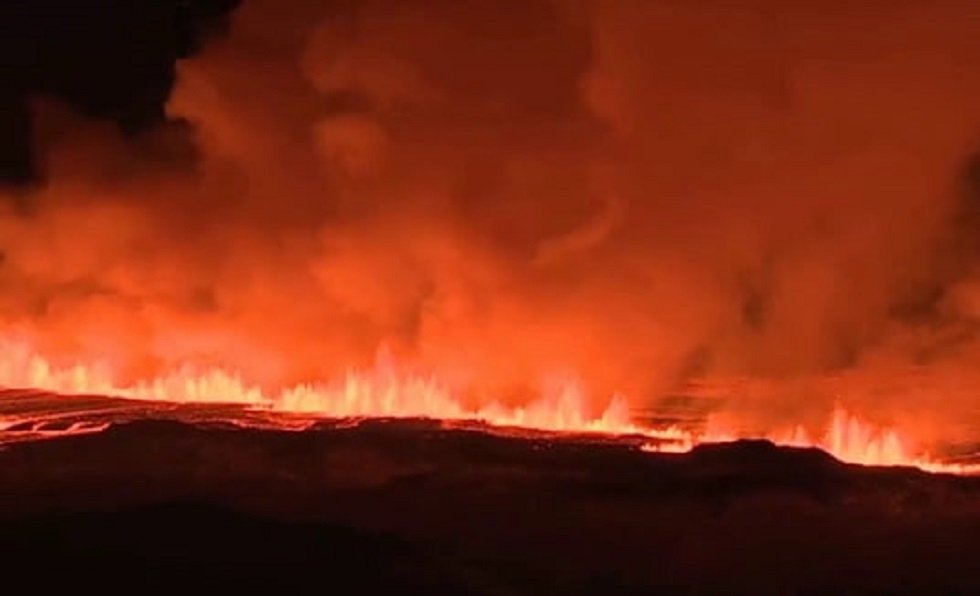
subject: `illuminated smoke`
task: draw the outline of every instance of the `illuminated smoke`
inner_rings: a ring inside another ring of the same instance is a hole
[[[191,365],[234,370],[266,389],[341,377],[350,366],[369,366],[382,346],[400,363],[429,372],[478,408],[491,400],[519,406],[557,377],[577,376],[597,397],[621,393],[641,407],[695,379],[746,376],[799,380],[847,370],[861,407],[918,420],[925,435],[980,405],[969,390],[931,398],[923,388],[975,383],[978,276],[970,246],[969,177],[959,175],[978,141],[977,12],[966,2],[818,3],[638,0],[462,2],[447,0],[333,2],[250,0],[235,12],[230,31],[180,66],[167,113],[191,123],[190,139],[172,131],[134,140],[44,103],[35,114],[45,182],[32,196],[28,214],[11,208],[0,217],[2,323],[7,337],[31,343],[54,362],[104,362],[126,384]],[[772,421],[826,411],[836,396],[817,392],[805,399],[786,384],[755,409],[730,399],[729,411]],[[885,395],[872,387],[914,364],[920,381]],[[169,158],[151,157],[153,144],[167,146]]]

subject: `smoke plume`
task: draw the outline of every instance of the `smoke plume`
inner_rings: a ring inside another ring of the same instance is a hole
[[[598,397],[620,390],[641,407],[695,379],[742,377],[778,380],[861,378],[854,398],[898,412],[918,407],[951,418],[980,400],[950,386],[974,380],[980,307],[980,185],[975,152],[980,142],[979,11],[968,1],[844,2],[616,0],[360,0],[248,0],[235,12],[228,32],[179,65],[166,113],[188,123],[132,139],[105,123],[85,121],[51,102],[37,102],[35,139],[45,181],[22,210],[12,200],[0,220],[2,326],[61,358],[110,361],[122,376],[141,377],[185,363],[222,365],[269,385],[326,378],[373,360],[379,348],[471,391],[516,400],[557,376],[576,375]],[[781,388],[766,411],[828,406],[832,394]],[[869,383],[909,370],[932,376],[883,395]],[[922,382],[946,397],[924,395]]]

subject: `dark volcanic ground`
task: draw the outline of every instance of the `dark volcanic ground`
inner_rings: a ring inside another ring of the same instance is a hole
[[[763,441],[706,446],[684,455],[656,455],[639,451],[636,442],[534,435],[499,436],[476,429],[448,429],[426,421],[370,422],[352,428],[322,423],[302,432],[249,428],[213,422],[215,409],[190,408],[177,420],[143,420],[127,415],[103,432],[38,441],[9,441],[0,452],[0,539],[5,580],[28,575],[33,586],[62,583],[128,591],[144,587],[303,588],[348,593],[398,589],[431,594],[600,594],[685,593],[709,594],[976,593],[980,590],[980,479],[934,476],[911,470],[849,467],[818,451],[777,448]],[[108,400],[71,401],[76,411],[106,411]],[[143,414],[167,417],[164,410],[144,405]]]

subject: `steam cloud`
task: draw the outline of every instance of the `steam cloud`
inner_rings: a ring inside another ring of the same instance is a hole
[[[968,160],[980,141],[979,13],[969,1],[846,2],[578,0],[364,0],[357,2],[247,0],[234,15],[231,31],[180,65],[167,114],[190,122],[189,131],[166,130],[133,140],[46,102],[37,104],[35,129],[46,182],[20,210],[12,199],[0,222],[2,327],[64,358],[107,359],[134,378],[187,362],[228,366],[268,385],[331,377],[349,366],[371,363],[379,347],[462,386],[513,398],[556,375],[576,374],[600,397],[620,390],[641,406],[692,379],[740,376],[785,380],[827,376],[881,380],[908,369],[932,374],[935,399],[899,383],[885,398],[857,380],[859,399],[878,399],[897,412],[915,406],[951,418],[980,400],[963,392],[979,354],[975,331],[980,315],[980,253],[970,241],[980,230],[980,166]],[[768,403],[767,411],[829,404],[797,388]]]

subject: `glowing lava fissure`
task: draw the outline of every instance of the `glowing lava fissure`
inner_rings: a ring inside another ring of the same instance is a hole
[[[125,386],[114,383],[110,374],[100,367],[80,365],[60,368],[21,344],[5,344],[0,351],[0,386],[41,390],[66,395],[100,395],[136,400],[190,404],[239,404],[255,410],[328,419],[422,418],[452,422],[476,421],[497,428],[509,427],[554,433],[597,434],[642,438],[644,452],[683,453],[698,445],[749,438],[767,439],[779,445],[818,448],[847,463],[884,466],[912,466],[926,471],[960,474],[980,474],[980,465],[948,463],[913,450],[895,429],[876,427],[838,406],[822,436],[813,436],[800,426],[787,431],[756,435],[714,428],[695,430],[675,425],[636,424],[626,400],[615,396],[600,413],[590,416],[581,387],[571,382],[523,407],[511,407],[495,402],[476,408],[466,408],[450,389],[433,378],[415,374],[403,374],[386,365],[367,371],[350,371],[345,377],[330,383],[297,385],[272,394],[244,381],[242,376],[215,368],[199,374],[186,369]],[[0,430],[18,421],[0,413]],[[109,425],[94,425],[93,431]]]

